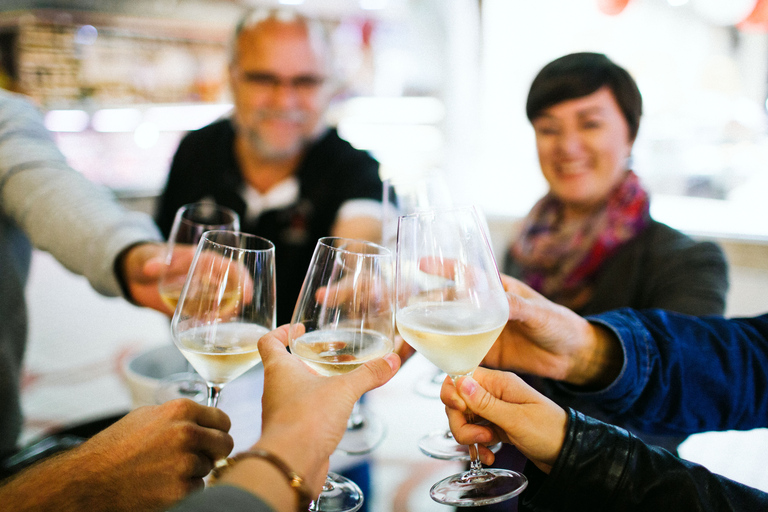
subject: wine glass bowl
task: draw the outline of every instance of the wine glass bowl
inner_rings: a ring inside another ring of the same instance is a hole
[[[230,209],[211,202],[203,201],[182,206],[177,210],[168,239],[165,266],[158,285],[161,298],[171,310],[175,310],[187,274],[186,270],[189,266],[195,250],[203,233],[213,230],[223,230],[238,231],[240,227],[238,214]]]
[[[275,327],[275,291],[274,246],[270,241],[253,235],[232,231],[208,231],[202,235],[171,323],[171,330],[175,344],[195,369],[205,380],[209,390],[208,405],[215,406],[222,387],[261,361],[257,346],[258,339]]]
[[[392,296],[392,262],[390,252],[385,248],[373,243],[336,237],[326,237],[319,240],[293,315],[289,337],[291,351],[319,373],[329,376],[349,372],[369,360],[380,357],[393,350],[394,328],[394,304]]]
[[[498,337],[507,322],[509,308],[493,255],[480,216],[474,208],[457,208],[445,210],[428,210],[400,217],[398,227],[396,289],[396,322],[399,333],[408,343],[455,381],[462,376],[471,375]],[[513,471],[482,468],[477,455],[477,445],[470,447],[471,467],[469,471],[441,480],[432,487],[430,494],[435,501],[453,506],[479,506],[506,500],[520,493],[528,485],[525,477]],[[445,444],[445,435],[438,440]]]

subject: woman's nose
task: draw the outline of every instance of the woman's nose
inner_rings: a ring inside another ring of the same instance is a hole
[[[566,129],[562,131],[558,137],[557,146],[559,151],[567,155],[577,153],[583,148],[583,141],[581,136],[577,130]]]

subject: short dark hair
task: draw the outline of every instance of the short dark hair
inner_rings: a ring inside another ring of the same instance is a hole
[[[630,140],[634,140],[637,136],[642,109],[642,98],[636,82],[626,70],[612,61],[602,53],[581,52],[569,54],[554,60],[543,67],[531,83],[526,105],[527,118],[532,122],[546,109],[561,102],[590,95],[605,86],[610,88],[628,124]]]

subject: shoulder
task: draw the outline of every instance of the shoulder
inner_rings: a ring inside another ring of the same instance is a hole
[[[635,242],[642,245],[644,249],[650,253],[665,257],[672,256],[676,254],[694,254],[707,255],[725,261],[725,256],[719,245],[711,241],[696,240],[684,233],[658,221],[652,220],[647,229],[636,238]]]
[[[340,137],[335,128],[329,128],[312,146],[307,155],[307,160],[323,160],[332,162],[342,170],[376,171],[377,173],[379,164],[377,160],[370,155],[367,151],[358,149],[354,147],[346,140]]]
[[[199,129],[188,132],[182,139],[181,144],[198,143],[203,143],[209,141],[216,141],[229,139],[234,141],[234,129],[230,119],[220,119]]]

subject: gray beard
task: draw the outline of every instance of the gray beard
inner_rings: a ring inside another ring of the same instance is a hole
[[[243,134],[248,145],[256,154],[267,160],[277,161],[288,160],[299,154],[309,143],[306,139],[301,139],[290,147],[286,148],[278,149],[267,143],[255,132],[251,130],[243,130]]]

